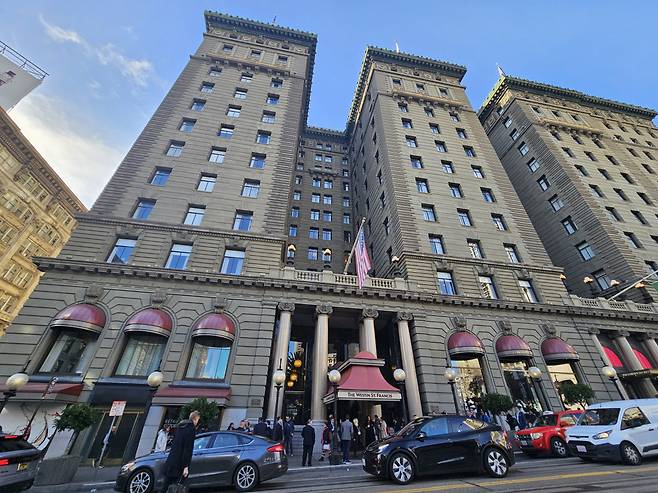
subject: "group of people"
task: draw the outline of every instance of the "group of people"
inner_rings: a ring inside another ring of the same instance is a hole
[[[270,420],[266,420],[264,417],[259,418],[257,424],[252,427],[248,419],[242,420],[237,428],[231,422],[227,428],[228,431],[236,431],[249,433],[271,439],[275,441],[284,443],[286,455],[293,456],[293,445],[294,423],[290,416],[286,416],[285,419],[282,417],[277,417],[273,426]]]

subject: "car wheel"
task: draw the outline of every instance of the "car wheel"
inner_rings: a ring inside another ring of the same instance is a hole
[[[490,448],[486,449],[484,455],[484,468],[488,475],[492,477],[499,478],[505,477],[509,470],[509,460],[505,454],[499,449],[491,446]]]
[[[237,491],[244,492],[251,491],[258,485],[259,479],[259,474],[257,466],[253,463],[247,462],[238,466],[234,475],[234,486]]]
[[[567,447],[564,441],[557,437],[551,439],[551,449],[554,456],[560,458],[568,457],[569,453]]]
[[[632,465],[636,466],[642,464],[642,458],[640,454],[635,446],[629,442],[623,442],[620,446],[620,451],[621,457],[623,462],[628,465]]]
[[[389,471],[390,477],[396,484],[409,484],[414,478],[415,474],[414,465],[411,459],[406,454],[394,454],[390,460]]]
[[[154,475],[149,469],[139,469],[130,476],[125,491],[127,493],[149,493],[153,491],[154,483]]]

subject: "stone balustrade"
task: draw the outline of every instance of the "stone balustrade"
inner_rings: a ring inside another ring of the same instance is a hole
[[[271,277],[290,280],[331,284],[353,287],[357,288],[357,277],[353,275],[349,275],[340,273],[334,273],[330,271],[320,271],[322,272],[298,270],[292,267],[284,267],[284,268],[271,271]],[[364,285],[364,289],[369,288],[399,290],[408,291],[416,289],[415,283],[399,278],[390,279],[386,278],[376,278],[366,277]]]

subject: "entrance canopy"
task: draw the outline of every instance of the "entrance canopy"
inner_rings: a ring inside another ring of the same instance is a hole
[[[322,401],[327,404],[334,402],[337,393],[338,400],[350,401],[354,400],[373,401],[397,401],[401,399],[400,391],[385,380],[381,373],[380,367],[384,366],[384,360],[378,359],[371,353],[363,351],[341,364],[338,369],[341,373],[341,379],[337,386],[331,385]]]

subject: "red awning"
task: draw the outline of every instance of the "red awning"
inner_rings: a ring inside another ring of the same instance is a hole
[[[563,340],[557,337],[552,337],[543,341],[541,345],[541,350],[546,363],[559,364],[571,361],[579,361],[579,356],[575,349]]]
[[[341,379],[337,386],[338,394],[338,400],[361,400],[378,401],[401,400],[401,395],[399,389],[388,383],[381,374],[380,367],[384,364],[383,360],[377,358],[369,352],[362,351],[341,365]],[[325,403],[333,402],[336,389],[331,384],[328,392],[323,399]]]
[[[621,360],[613,350],[607,346],[603,346],[603,350],[611,365],[616,369],[625,369],[624,365]]]
[[[192,336],[195,337],[207,336],[216,337],[222,337],[234,341],[236,331],[235,326],[231,319],[226,315],[218,313],[211,313],[204,316],[196,322],[192,328]]]
[[[79,396],[83,389],[83,383],[56,383],[48,394],[59,395]],[[18,393],[43,394],[46,390],[48,388],[49,382],[36,382],[32,383],[28,383],[18,391]],[[8,390],[7,385],[3,384],[0,387],[0,393]]]
[[[476,358],[484,354],[485,353],[484,346],[477,336],[467,331],[458,331],[451,335],[448,340],[448,351],[452,360],[466,360]]]
[[[101,332],[106,323],[106,317],[104,312],[100,307],[85,303],[79,303],[67,307],[56,315],[51,323],[51,327],[67,327],[78,328],[95,332]]]
[[[532,351],[527,343],[517,335],[504,335],[497,340],[496,345],[496,349],[499,359],[509,361],[522,360],[532,358]]]
[[[641,365],[643,369],[653,369],[653,366],[649,360],[646,355],[643,354],[640,350],[633,348],[633,352],[640,362]]]
[[[138,312],[129,318],[124,329],[127,332],[147,332],[165,336],[169,336],[173,327],[173,323],[170,316],[162,310],[151,308],[150,308]]]

